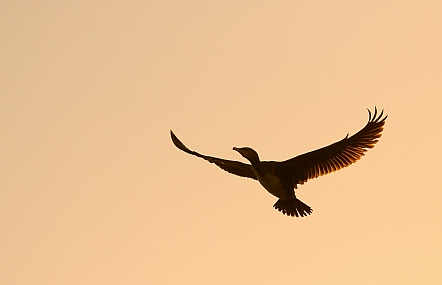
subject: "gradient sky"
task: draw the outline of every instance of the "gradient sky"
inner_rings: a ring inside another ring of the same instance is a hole
[[[163,1],[118,2],[71,1],[2,1],[0,8],[0,284],[10,284],[382,284],[442,284],[442,184],[440,178],[442,155],[442,2],[326,1],[255,2]],[[361,129],[369,118],[366,109],[376,106],[389,114],[381,141],[355,165],[301,185],[296,193],[299,198],[314,209],[313,215],[303,218],[286,217],[271,207],[277,199],[266,192],[256,181],[231,175],[211,164],[176,149],[169,138],[170,128],[189,148],[211,155],[245,162],[232,146],[249,146],[258,151],[262,160],[282,160],[325,146]]]

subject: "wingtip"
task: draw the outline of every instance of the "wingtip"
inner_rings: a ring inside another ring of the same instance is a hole
[[[177,141],[181,143],[177,137],[171,129],[170,131],[170,135],[172,139],[172,141],[174,142],[175,146]]]
[[[170,134],[172,141],[176,147],[177,146],[178,148],[182,148],[180,146],[182,145],[181,141],[178,139],[172,130],[170,130]]]
[[[378,116],[378,113],[377,106],[374,106],[374,111],[373,115],[368,107],[367,110],[369,114],[369,118],[368,123],[373,122],[380,122],[385,121],[388,116],[387,114],[383,119],[382,117],[384,114],[384,110],[383,108]]]
[[[177,137],[173,132],[174,131],[170,130],[170,133],[173,144],[179,149],[189,154],[195,155],[199,156],[199,154],[193,151],[192,151],[185,146]]]

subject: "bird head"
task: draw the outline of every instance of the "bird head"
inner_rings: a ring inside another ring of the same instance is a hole
[[[249,147],[233,147],[233,151],[234,150],[238,152],[245,158],[251,162],[251,163],[260,162],[259,156],[258,155],[256,151]]]

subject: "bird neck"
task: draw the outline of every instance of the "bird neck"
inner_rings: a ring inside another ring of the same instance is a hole
[[[256,169],[260,168],[261,163],[259,157],[257,156],[255,157],[253,157],[247,158],[254,168]]]

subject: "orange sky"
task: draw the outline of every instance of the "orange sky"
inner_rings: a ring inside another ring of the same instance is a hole
[[[439,179],[441,170],[442,2],[320,1],[264,2],[151,1],[138,3],[74,2],[3,2],[0,6],[0,257],[0,284],[395,284],[442,284],[442,184]],[[204,161],[176,149],[170,141],[169,128],[189,147],[205,154],[246,162],[232,146],[252,146],[263,160],[283,160],[334,142],[363,128],[368,118],[366,109],[377,106],[389,114],[382,139],[356,165],[301,185],[296,194],[315,211],[306,218],[290,218],[271,208],[276,200],[255,181],[233,176]]]

